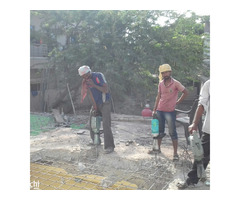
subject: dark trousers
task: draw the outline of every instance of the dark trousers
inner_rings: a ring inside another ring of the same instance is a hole
[[[108,102],[102,103],[104,104],[97,105],[99,111],[101,112],[102,116],[103,125],[104,139],[104,149],[111,147],[115,148],[113,136],[111,128],[111,106],[110,102],[106,101]]]
[[[208,164],[210,160],[210,134],[208,134],[204,132],[203,131],[201,139],[204,152],[203,164],[204,168],[205,169],[206,169]],[[188,176],[187,183],[190,184],[190,183],[197,184],[199,180],[199,178],[197,176],[197,165],[195,161],[194,161],[192,169],[188,174]]]

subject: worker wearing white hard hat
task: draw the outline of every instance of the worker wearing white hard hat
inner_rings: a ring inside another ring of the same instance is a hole
[[[82,103],[88,91],[93,104],[93,109],[102,116],[103,121],[104,143],[104,151],[105,153],[109,153],[113,152],[115,147],[114,142],[113,135],[111,129],[111,104],[110,99],[111,101],[110,93],[108,89],[108,85],[106,80],[104,76],[101,72],[92,72],[89,66],[85,65],[79,67],[78,71],[79,75],[83,78],[82,85],[81,95],[82,97],[81,103]],[[92,140],[94,139],[92,134],[91,136]]]
[[[90,75],[91,71],[91,70],[89,66],[85,65],[80,67],[79,67],[78,71],[79,75],[83,77],[84,79],[85,77],[84,76],[89,73]]]

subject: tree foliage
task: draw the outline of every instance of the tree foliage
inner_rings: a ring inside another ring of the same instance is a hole
[[[31,15],[38,15],[42,20],[40,33],[44,44],[48,44],[50,61],[60,79],[59,80],[63,79],[71,85],[75,85],[80,82],[76,64],[84,65],[88,65],[95,71],[99,71],[105,74],[110,86],[113,98],[118,102],[122,102],[126,96],[130,97],[137,102],[143,101],[146,99],[151,99],[155,97],[158,83],[158,68],[160,64],[169,63],[173,69],[173,76],[181,82],[186,83],[190,80],[196,80],[198,74],[202,74],[203,46],[204,22],[205,18],[192,13],[190,17],[186,17],[186,13],[182,14],[172,11],[148,10],[141,11],[137,10],[125,10],[121,11],[115,10],[109,10],[55,11],[31,11]],[[164,25],[159,24],[159,20],[163,18],[167,19]],[[65,39],[65,44],[59,43],[61,37]]]

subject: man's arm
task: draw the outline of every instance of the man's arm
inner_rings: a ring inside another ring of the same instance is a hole
[[[88,89],[89,94],[93,105],[95,111],[97,111],[97,106],[91,91],[92,90]]]
[[[176,104],[180,104],[186,97],[188,94],[188,90],[185,88],[182,92],[182,94],[178,100],[177,100]]]
[[[189,127],[189,131],[191,134],[193,130],[197,130],[197,127],[202,115],[203,115],[205,109],[206,111],[209,103],[210,97],[209,91],[209,87],[210,81],[206,81],[203,86],[201,90],[199,100],[199,104],[194,116],[193,122]]]
[[[202,115],[203,115],[204,111],[204,109],[203,105],[199,104],[195,113],[194,118],[192,123],[188,128],[189,132],[192,133],[192,131],[197,130],[198,124],[200,120]]]
[[[95,88],[103,93],[108,93],[108,87],[107,83],[105,83],[101,86],[99,86],[95,84],[94,83],[91,79],[88,79],[87,82],[90,87],[94,87]]]
[[[158,93],[158,94],[156,98],[154,108],[152,114],[153,115],[154,115],[157,109],[157,107],[159,103],[160,98],[161,96],[159,92]]]

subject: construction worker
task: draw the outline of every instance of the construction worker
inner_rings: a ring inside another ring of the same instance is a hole
[[[175,110],[176,104],[180,103],[184,100],[188,93],[187,89],[178,81],[171,77],[172,70],[170,64],[164,64],[159,66],[159,78],[158,93],[156,98],[155,105],[153,111],[153,116],[156,114],[159,121],[159,134],[157,138],[158,138],[159,154],[161,151],[160,147],[162,139],[165,135],[164,130],[165,132],[165,120],[168,124],[169,134],[171,136],[173,147],[174,152],[173,153],[173,160],[175,161],[179,160],[179,157],[177,152],[178,144],[178,135],[177,135],[175,122],[176,120],[176,114]],[[181,92],[182,94],[178,100],[178,93]],[[151,154],[155,152],[152,150],[148,152]]]
[[[82,103],[87,94],[88,91],[93,104],[93,109],[94,109],[96,113],[101,113],[102,117],[103,124],[104,140],[104,151],[105,153],[109,153],[113,152],[115,147],[114,142],[113,135],[111,129],[111,110],[110,95],[107,82],[103,74],[99,72],[92,72],[89,66],[83,65],[85,66],[82,66],[78,69],[79,75],[83,78],[82,85],[81,95],[82,97],[81,101]]]
[[[202,158],[204,170],[207,166],[210,160],[210,80],[209,80],[204,83],[204,84],[201,90],[200,94],[198,107],[195,113],[194,118],[192,123],[189,127],[189,131],[191,135],[193,131],[196,131],[201,118],[205,111],[206,113],[202,129],[202,134],[201,139],[204,155],[203,160]],[[192,169],[188,174],[188,177],[185,182],[181,182],[176,185],[180,189],[186,189],[188,186],[193,185],[198,183],[199,179],[197,175],[197,165],[195,161],[194,161]]]

